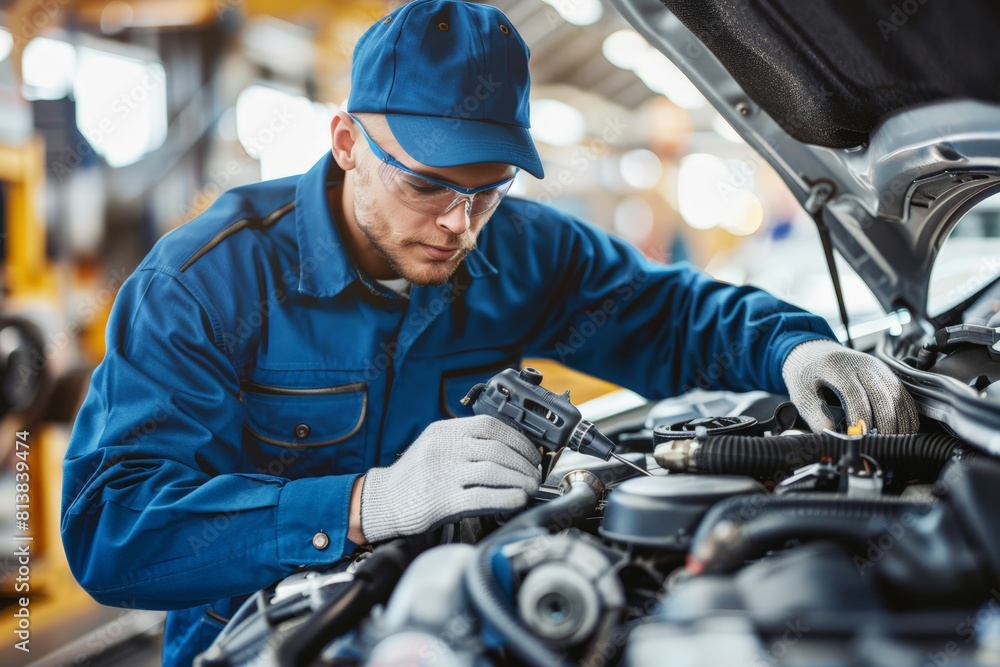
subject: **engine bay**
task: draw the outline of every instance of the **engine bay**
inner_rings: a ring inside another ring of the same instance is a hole
[[[265,665],[817,665],[1000,665],[1000,524],[992,513],[1000,504],[1000,461],[939,421],[922,416],[920,434],[883,435],[863,424],[841,424],[837,432],[810,433],[793,404],[768,394],[695,391],[648,407],[623,420],[582,422],[566,397],[549,396],[530,370],[507,371],[469,393],[495,412],[520,420],[520,426],[569,420],[562,447],[554,439],[543,459],[543,483],[531,507],[517,516],[464,519],[417,538],[391,541],[357,553],[326,570],[299,572],[250,597],[198,663],[201,667]],[[993,355],[977,342],[943,340],[934,338],[935,367],[967,349]],[[518,376],[531,396],[515,410]],[[987,335],[969,327],[953,330],[958,337]]]

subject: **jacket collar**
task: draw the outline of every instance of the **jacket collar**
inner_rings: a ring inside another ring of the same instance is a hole
[[[344,173],[332,158],[332,154],[330,151],[300,178],[296,192],[296,228],[299,256],[299,275],[298,292],[315,297],[332,297],[338,294],[357,278],[346,246],[337,229],[329,204],[328,189],[343,180]]]
[[[344,173],[332,158],[332,153],[328,151],[313,167],[300,178],[296,192],[296,227],[299,255],[299,275],[298,292],[315,297],[332,297],[337,295],[358,278],[353,262],[334,221],[327,194],[329,188],[343,181]],[[463,263],[470,277],[480,278],[499,274],[498,269],[477,249],[469,253]]]

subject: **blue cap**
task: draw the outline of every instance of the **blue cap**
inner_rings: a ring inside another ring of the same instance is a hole
[[[488,162],[512,164],[542,179],[543,168],[529,131],[529,48],[503,13],[493,6],[449,0],[416,0],[395,10],[366,31],[354,49],[348,110],[352,113],[383,113],[396,140],[411,157],[428,166],[442,168]]]

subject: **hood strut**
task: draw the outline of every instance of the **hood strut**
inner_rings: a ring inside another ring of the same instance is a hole
[[[847,312],[838,270],[836,266],[830,232],[827,226],[821,220],[822,213],[817,213],[813,217],[819,231],[820,236],[837,299],[840,313],[845,329],[847,347],[854,349],[854,344],[850,332]]]
[[[854,349],[854,344],[851,336],[847,311],[838,270],[835,261],[831,236],[829,229],[823,220],[823,209],[826,203],[832,198],[835,189],[832,183],[824,180],[814,183],[811,188],[809,196],[803,205],[817,226],[836,296],[841,317],[845,330],[847,348]]]

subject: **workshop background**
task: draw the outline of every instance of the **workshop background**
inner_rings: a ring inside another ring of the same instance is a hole
[[[159,237],[197,216],[226,188],[305,171],[329,148],[328,121],[349,94],[350,56],[361,32],[399,3],[381,1],[253,0],[17,0],[0,11],[0,247],[4,303],[0,315],[0,543],[0,665],[157,665],[162,613],[101,607],[80,590],[69,572],[58,535],[61,463],[74,417],[92,371],[104,354],[104,327],[117,289]],[[511,193],[553,204],[613,232],[662,262],[686,260],[733,283],[751,282],[839,324],[833,292],[814,227],[774,173],[732,130],[680,72],[632,30],[610,5],[596,0],[495,0],[532,48],[532,129],[548,175],[542,182],[522,172]],[[883,313],[872,296],[846,265],[840,266],[851,318],[861,323]],[[550,389],[572,388],[576,401],[603,395],[614,386],[545,364]],[[22,596],[30,596],[30,622],[12,616]],[[31,544],[27,566],[16,549]],[[28,632],[30,654],[16,647]]]

